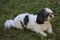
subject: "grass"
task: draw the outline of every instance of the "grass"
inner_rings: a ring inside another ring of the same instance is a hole
[[[60,15],[60,5],[55,3],[56,2],[52,2],[49,0],[0,0],[0,40],[60,40],[60,17],[59,19]],[[55,34],[50,34],[46,37],[44,37],[41,35],[36,33],[29,30],[22,30],[14,28],[9,29],[5,29],[4,26],[4,21],[5,23],[6,19],[10,19],[15,17],[17,15],[23,13],[28,12],[33,14],[42,8],[45,8],[43,7],[48,7],[53,9],[55,17],[54,20],[53,18],[51,22],[53,30]]]

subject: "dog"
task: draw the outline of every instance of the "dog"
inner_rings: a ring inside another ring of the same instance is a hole
[[[45,8],[41,9],[39,12],[38,11],[36,15],[31,14],[27,13],[20,14],[17,16],[12,20],[13,19],[7,20],[6,19],[5,25],[4,23],[5,28],[9,28],[14,27],[19,29],[23,29],[26,28],[36,32],[37,33],[39,33],[44,36],[48,36],[47,35],[44,31],[46,31],[50,34],[53,33],[52,28],[52,26],[50,22],[51,19],[54,18],[54,14],[52,10],[49,8]]]

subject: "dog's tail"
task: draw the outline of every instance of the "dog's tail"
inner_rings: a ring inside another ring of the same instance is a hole
[[[10,20],[6,20],[5,25],[4,23],[5,28],[8,28],[13,27],[13,20],[11,18]]]

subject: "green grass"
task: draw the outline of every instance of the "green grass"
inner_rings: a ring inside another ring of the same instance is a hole
[[[0,0],[0,40],[60,40],[60,5],[55,3],[48,0]],[[48,7],[53,9],[55,17],[56,18],[52,19],[51,24],[52,22],[52,27],[55,34],[50,34],[46,37],[44,37],[41,35],[36,33],[29,30],[22,30],[14,28],[10,29],[6,29],[4,28],[4,24],[6,20],[6,19],[10,19],[15,17],[17,15],[23,13],[28,12],[33,14],[42,8],[45,8],[43,7]]]

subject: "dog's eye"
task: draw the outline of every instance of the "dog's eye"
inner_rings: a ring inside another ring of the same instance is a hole
[[[52,15],[49,16],[52,17]]]
[[[45,16],[48,17],[50,15],[48,14]]]

